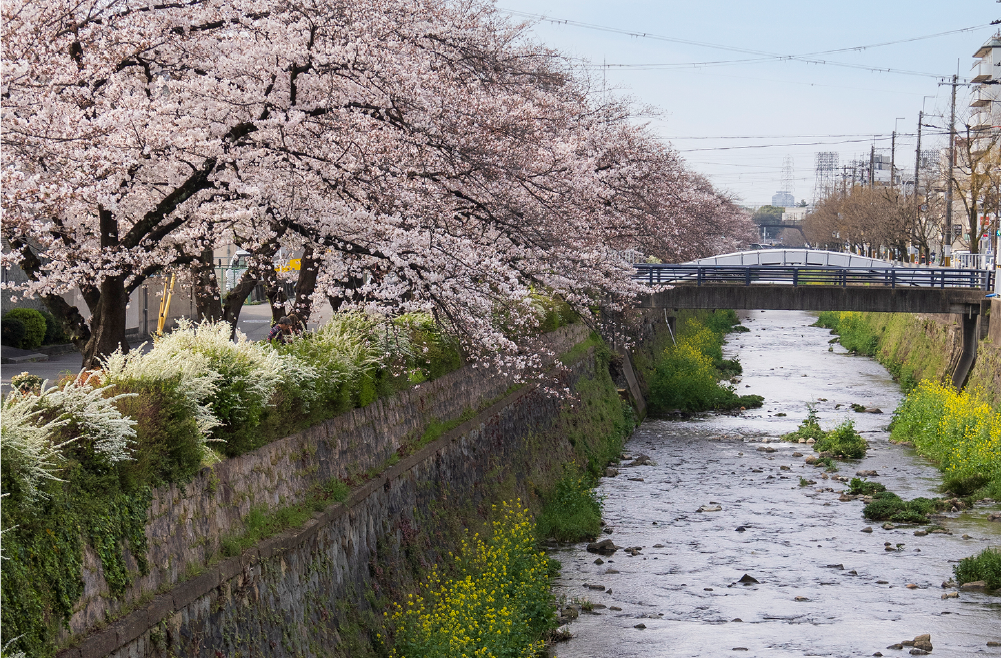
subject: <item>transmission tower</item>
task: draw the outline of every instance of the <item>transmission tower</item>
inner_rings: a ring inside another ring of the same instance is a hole
[[[794,195],[794,161],[792,156],[788,155],[784,157],[782,171],[781,190],[791,195]]]
[[[817,203],[836,192],[837,186],[838,152],[817,152],[815,155],[815,174],[814,203]]]

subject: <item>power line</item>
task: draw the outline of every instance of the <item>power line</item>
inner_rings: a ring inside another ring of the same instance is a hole
[[[931,38],[975,30],[990,26],[985,24],[945,32],[882,43],[820,51],[799,55],[789,55],[661,35],[600,25],[567,19],[560,19],[538,14],[508,9],[498,8],[509,14],[559,24],[647,39],[716,49],[759,56],[753,59],[735,60],[724,60],[670,64],[604,65],[619,68],[631,67],[636,69],[669,68],[726,65],[772,61],[793,61],[907,75],[941,78],[946,76],[938,74],[841,62],[814,58],[818,55],[864,50],[870,48]],[[599,65],[591,65],[595,68]]]

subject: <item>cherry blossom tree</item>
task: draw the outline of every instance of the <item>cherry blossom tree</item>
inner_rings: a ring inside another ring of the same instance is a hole
[[[23,291],[39,295],[69,330],[88,364],[125,343],[125,307],[129,294],[149,276],[174,268],[191,267],[200,315],[235,322],[249,290],[264,282],[275,315],[292,308],[307,317],[316,298],[327,297],[336,308],[366,307],[391,312],[431,311],[473,350],[517,351],[504,327],[532,325],[534,290],[558,296],[585,314],[596,304],[619,309],[638,293],[620,250],[635,247],[668,259],[702,255],[742,239],[747,218],[628,117],[627,104],[597,102],[587,79],[559,54],[526,39],[526,25],[510,23],[489,4],[398,0],[276,2],[272,0],[185,0],[160,5],[122,0],[13,0],[2,7],[8,35],[3,44],[3,235],[13,247],[2,263],[20,265],[31,279]],[[220,294],[211,260],[212,247],[229,238],[252,254],[250,267],[225,300]],[[281,299],[274,260],[279,250],[304,252],[291,308]],[[61,294],[78,286],[88,309],[71,307]]]

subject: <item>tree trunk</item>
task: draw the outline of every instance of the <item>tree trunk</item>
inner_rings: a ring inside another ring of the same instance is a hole
[[[232,329],[232,336],[235,336],[237,324],[244,304],[247,298],[258,284],[259,280],[252,269],[245,270],[236,284],[228,293],[225,298],[222,315],[223,319],[231,325]]]
[[[90,335],[83,348],[82,368],[100,368],[100,358],[120,349],[124,352],[128,352],[130,348],[125,335],[126,325],[126,309],[129,299],[124,286],[124,276],[106,278],[100,285],[100,296],[93,310],[90,325]]]
[[[295,289],[295,297],[292,309],[304,324],[308,322],[312,309],[312,295],[315,290],[319,266],[318,262],[313,258],[314,252],[313,247],[307,244],[300,260],[300,270]]]
[[[192,269],[194,277],[194,290],[196,310],[200,321],[217,321],[224,318],[220,290],[215,272],[212,248],[207,248],[202,251],[198,260],[194,262]]]

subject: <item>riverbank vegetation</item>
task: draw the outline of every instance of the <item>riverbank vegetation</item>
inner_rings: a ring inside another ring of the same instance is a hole
[[[924,380],[902,402],[895,413],[890,439],[899,442],[911,442],[919,452],[935,461],[944,474],[943,488],[958,495],[982,497],[1001,498],[1001,413],[991,408],[980,389],[957,391],[950,386]]]
[[[740,374],[741,368],[737,360],[724,360],[722,350],[726,335],[740,324],[734,310],[706,313],[684,314],[678,318],[678,328],[674,336],[664,332],[656,343],[651,360],[637,359],[637,366],[643,375],[649,389],[647,403],[652,414],[662,414],[677,410],[689,412],[761,407],[764,398],[757,395],[738,396],[733,385],[725,380]]]
[[[548,495],[538,518],[538,534],[541,539],[551,538],[561,542],[575,542],[585,540],[593,540],[601,530],[602,501],[596,491],[597,480],[588,473],[580,471],[571,463],[563,475],[557,482],[552,492]]]
[[[494,508],[500,517],[493,522],[488,537],[473,535],[462,542],[449,575],[445,575],[445,569],[433,568],[417,594],[411,594],[403,604],[396,604],[392,619],[395,630],[390,656],[401,658],[467,658],[477,656],[528,658],[538,655],[545,646],[544,635],[556,627],[555,599],[551,591],[551,579],[558,571],[558,564],[536,549],[536,531],[528,510],[517,500]]]

